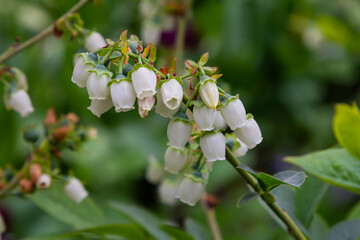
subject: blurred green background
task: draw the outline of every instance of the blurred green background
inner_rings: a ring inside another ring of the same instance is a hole
[[[253,113],[263,132],[264,142],[242,159],[257,170],[272,173],[292,167],[282,162],[284,156],[301,154],[330,147],[336,144],[331,127],[335,103],[360,101],[360,2],[356,0],[200,0],[195,1],[187,24],[185,58],[197,60],[207,50],[210,54],[209,66],[217,66],[224,75],[221,79],[233,93],[238,93],[248,112]],[[79,152],[64,151],[64,161],[74,168],[76,175],[85,182],[92,196],[99,202],[113,200],[138,204],[165,218],[182,223],[185,218],[190,217],[199,222],[207,229],[206,220],[199,205],[192,208],[179,203],[176,207],[164,206],[158,201],[156,187],[147,182],[144,178],[148,155],[152,154],[161,159],[166,148],[166,130],[168,119],[161,118],[153,112],[145,119],[141,119],[136,111],[118,114],[112,109],[99,119],[86,108],[91,104],[85,89],[80,89],[70,81],[74,55],[82,46],[81,40],[69,41],[69,35],[58,38],[52,36],[10,59],[6,64],[22,69],[27,76],[30,88],[29,93],[36,111],[24,120],[17,113],[6,110],[4,104],[0,104],[0,165],[20,166],[31,149],[21,138],[21,129],[26,125],[42,122],[48,108],[54,107],[58,113],[74,112],[80,117],[82,124],[96,127],[99,132],[99,138],[90,142]],[[256,201],[250,203],[245,207],[235,208],[237,199],[247,191],[245,185],[227,162],[217,162],[211,174],[207,191],[221,199],[217,211],[217,217],[225,239],[289,239],[287,233],[274,222]],[[18,36],[24,41],[48,26],[71,7],[77,1],[33,0],[0,0],[0,51],[4,51]],[[95,29],[107,38],[117,39],[123,30],[128,29],[130,34],[139,34],[143,20],[139,11],[138,0],[105,0],[103,5],[88,4],[80,10],[86,28]],[[6,214],[8,226],[7,239],[20,239],[27,236],[58,232],[70,228],[48,216],[27,200],[13,197],[3,201],[0,206]],[[359,197],[339,188],[331,187],[322,201],[318,211],[328,224],[332,225],[344,218],[348,209]],[[174,43],[171,30],[162,35],[159,47],[159,62],[164,62],[161,58],[168,58]]]

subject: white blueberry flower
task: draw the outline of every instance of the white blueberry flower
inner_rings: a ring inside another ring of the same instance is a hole
[[[183,97],[183,92],[182,87],[178,81],[176,79],[172,78],[161,85],[161,91],[162,99],[167,108],[173,110],[177,109],[180,105]]]
[[[90,74],[87,80],[87,89],[89,97],[89,99],[94,100],[92,99],[103,100],[108,99],[110,94],[109,88],[107,86],[108,82],[111,81],[111,71],[110,73],[106,72],[103,72],[99,74],[98,73],[94,71],[95,72],[90,72]]]
[[[238,139],[235,140],[240,144],[240,146],[233,150],[233,153],[235,157],[245,156],[248,151],[248,147],[244,144],[246,143],[244,143]]]
[[[222,116],[227,124],[228,124],[231,130],[233,130],[237,128],[240,128],[244,126],[246,121],[246,112],[242,102],[237,98],[231,98],[225,106],[221,107],[220,111]]]
[[[166,118],[170,118],[174,116],[174,115],[178,110],[180,108],[180,104],[176,109],[173,110],[169,109],[164,103],[162,99],[161,90],[157,91],[157,103],[155,112],[162,116]]]
[[[110,91],[113,104],[114,104],[115,110],[117,112],[126,112],[131,110],[134,109],[134,105],[136,98],[135,92],[131,83],[132,82],[130,82],[126,80],[122,80],[124,81],[117,82],[113,82],[110,87]]]
[[[169,122],[167,130],[167,135],[169,142],[169,146],[180,149],[183,149],[186,143],[189,141],[193,127],[191,123],[189,121],[177,119],[173,119]]]
[[[10,98],[8,99],[7,103],[14,111],[18,112],[21,116],[21,117],[25,117],[34,111],[34,109],[32,105],[31,100],[28,94],[24,89],[20,89],[10,94]]]
[[[65,186],[65,188],[64,189],[66,194],[73,200],[78,203],[79,203],[85,199],[88,195],[88,193],[79,179],[72,177]]]
[[[179,199],[184,203],[189,204],[187,205],[193,206],[199,201],[205,189],[206,185],[203,181],[197,181],[193,178],[191,177],[185,176],[180,184],[179,188],[177,190],[175,197]]]
[[[94,64],[84,62],[84,57],[81,55],[80,55],[77,60],[73,71],[71,81],[76,84],[81,88],[83,88],[87,86],[87,80],[90,74],[87,70],[91,69],[96,66],[92,65]]]
[[[37,181],[36,182],[36,187],[39,189],[45,189],[50,187],[51,185],[51,181],[52,181],[51,177],[47,174],[41,174]]]
[[[155,102],[155,98],[154,96],[150,96],[142,99],[138,99],[138,105],[139,115],[143,118],[145,118],[148,114],[149,110],[150,112]]]
[[[164,157],[164,161],[165,165],[164,169],[169,172],[173,174],[178,174],[181,169],[185,166],[188,157],[186,151],[184,151],[184,150],[172,147],[168,147],[165,153]]]
[[[145,177],[150,183],[155,184],[159,182],[164,175],[165,172],[164,171],[163,167],[157,159],[153,156],[149,156],[148,160],[149,162],[146,170]]]
[[[214,127],[219,130],[220,129],[226,129],[227,127],[227,125],[225,121],[220,112],[221,111],[216,111],[216,119],[215,117]]]
[[[158,194],[160,201],[164,204],[170,205],[171,206],[175,204],[176,202],[175,194],[176,194],[178,188],[178,184],[179,185],[177,181],[168,179],[165,179],[165,180],[161,182],[158,188]]]
[[[223,134],[219,132],[209,132],[211,133],[207,133],[200,137],[200,146],[202,151],[204,155],[207,160],[208,161],[225,160],[225,149],[226,145],[225,142],[225,138]]]
[[[204,102],[209,108],[216,109],[219,99],[219,94],[217,86],[214,80],[211,80],[211,78],[207,77],[209,79],[202,82],[200,82],[199,92],[201,97]]]
[[[88,109],[95,115],[100,118],[102,114],[106,112],[113,107],[112,99],[111,98],[104,100],[95,100],[97,99],[91,100],[91,105],[86,109]]]
[[[101,34],[97,32],[91,32],[85,39],[85,49],[86,49],[90,52],[92,52],[107,45],[106,41],[105,40]]]
[[[237,137],[240,140],[244,143],[245,143],[248,148],[251,149],[253,148],[261,142],[263,138],[262,137],[261,131],[257,123],[254,118],[251,116],[247,118],[244,126],[240,128],[235,129],[235,133]]]
[[[132,72],[131,75],[133,85],[138,99],[142,99],[146,97],[150,97],[154,95],[155,95],[156,91],[155,90],[157,82],[157,78],[155,73],[147,68],[145,67],[140,67]]]
[[[214,124],[216,117],[216,112],[215,110],[210,108],[205,105],[203,105],[199,107],[195,105],[194,104],[193,111],[193,115],[196,125],[199,130],[205,131],[209,131],[213,129],[214,128]]]

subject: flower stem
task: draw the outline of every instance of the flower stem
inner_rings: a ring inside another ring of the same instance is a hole
[[[216,219],[215,210],[215,208],[213,207],[208,206],[208,205],[204,199],[206,199],[207,194],[205,193],[204,193],[201,200],[202,206],[204,212],[209,226],[214,240],[221,240],[223,239],[222,236],[218,223]]]
[[[268,206],[280,219],[286,226],[289,233],[293,235],[295,239],[300,240],[306,240],[306,238],[298,227],[286,211],[283,210],[276,202],[272,202],[264,201]],[[237,167],[241,164],[240,163],[234,156],[231,151],[227,146],[226,149],[226,159],[256,192],[260,192],[260,189],[257,181],[254,177],[244,170]]]
[[[2,63],[28,47],[29,47],[39,41],[47,37],[53,33],[54,23],[48,27],[41,32],[19,45],[13,45],[11,46],[5,51],[0,55],[0,63]],[[55,22],[63,19],[67,17],[71,14],[76,12],[87,3],[91,1],[92,0],[81,0],[69,10],[61,17],[55,21]]]
[[[194,91],[188,100],[185,106],[185,110],[188,108],[190,103],[195,96],[197,92],[197,90],[194,90]]]

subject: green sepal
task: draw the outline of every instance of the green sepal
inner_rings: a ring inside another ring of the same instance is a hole
[[[181,149],[170,146],[168,142],[167,146],[172,149],[176,151],[178,151],[182,153],[187,154],[188,150],[187,148]]]
[[[219,68],[215,67],[211,67],[205,66],[203,68],[205,72],[205,74],[210,75],[210,76],[214,74],[217,70]]]
[[[132,73],[142,67],[144,67],[154,72],[156,71],[154,71],[154,67],[152,67],[152,66],[148,64],[136,63],[133,68],[128,74],[128,77],[131,78]]]
[[[187,60],[186,59],[185,64],[186,69],[190,71],[191,72],[192,72],[196,69],[199,68],[199,65],[195,62],[192,60]]]
[[[177,113],[173,116],[171,120],[176,121],[182,121],[186,123],[190,123],[191,124],[192,122],[188,117],[185,112],[179,112]]]
[[[199,171],[195,171],[191,173],[192,174],[188,173],[184,174],[185,177],[190,179],[195,182],[199,182],[202,183],[207,184],[207,180],[203,178],[203,174]]]
[[[126,77],[122,74],[120,74],[115,77],[115,78],[108,82],[107,86],[109,87],[110,86],[114,83],[119,83],[123,81],[126,81],[132,83],[132,80],[130,78]]]
[[[166,82],[170,81],[172,79],[176,79],[174,80],[178,81],[181,86],[183,85],[183,82],[180,77],[176,76],[178,77],[170,76],[170,78],[163,80],[162,80],[158,83],[158,87],[161,88],[162,84],[164,84]]]
[[[99,78],[103,75],[105,74],[109,76],[111,78],[113,75],[113,73],[108,70],[104,65],[96,65],[96,67],[91,69],[86,70],[89,72],[95,72]]]
[[[249,118],[254,118],[254,116],[250,113],[249,112],[246,116],[246,120],[251,119]]]
[[[217,105],[222,108],[223,107],[227,106],[229,102],[230,102],[234,100],[239,99],[239,95],[238,94],[234,96],[229,94],[225,94],[225,97],[223,94],[220,99],[220,103]]]
[[[139,37],[137,35],[131,34],[130,36],[130,40],[133,41],[139,41]]]
[[[216,129],[218,130],[203,131],[201,132],[200,137],[202,137],[208,135],[219,133],[221,133],[225,131],[225,129]]]
[[[209,56],[209,52],[204,53],[202,56],[201,55],[199,62],[198,60],[198,65],[203,66],[208,62]]]
[[[84,65],[85,64],[90,64],[94,66],[95,67],[97,63],[98,59],[97,55],[93,53],[81,53],[77,55],[80,57],[82,57]]]
[[[199,90],[200,87],[206,83],[210,81],[214,82],[215,84],[216,82],[216,80],[206,75],[203,75],[200,79],[199,83],[196,85],[195,89],[198,90]]]
[[[191,101],[189,105],[192,106],[194,106],[198,108],[203,107],[205,105],[206,105],[202,100],[200,96],[196,99],[198,100],[192,101]]]

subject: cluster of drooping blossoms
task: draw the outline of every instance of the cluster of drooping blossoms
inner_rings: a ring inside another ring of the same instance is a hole
[[[73,112],[59,118],[55,114],[54,109],[49,109],[44,124],[44,134],[41,134],[36,127],[29,127],[24,132],[24,137],[26,141],[32,144],[34,150],[25,162],[23,168],[17,173],[10,169],[0,170],[0,190],[5,188],[16,192],[18,188],[11,189],[14,179],[18,180],[18,186],[23,194],[27,194],[32,192],[36,189],[46,189],[51,187],[53,183],[61,184],[65,181],[64,191],[73,201],[79,203],[87,197],[88,193],[81,182],[75,177],[68,175],[68,168],[64,167],[66,165],[62,160],[62,150],[66,149],[77,150],[81,147],[83,143],[89,139],[96,137],[96,129],[83,127],[79,123],[79,118]],[[11,179],[7,176],[13,176]],[[6,174],[1,174],[5,172],[6,170]]]
[[[208,60],[209,54],[203,54],[198,62],[187,60],[185,64],[189,74],[182,76],[176,76],[176,63],[174,59],[170,67],[157,69],[154,65],[156,57],[156,46],[150,44],[144,49],[141,42],[134,34],[127,40],[127,32],[124,31],[117,42],[107,39],[107,45],[92,52],[80,54],[73,72],[72,81],[81,87],[86,87],[91,101],[90,111],[99,117],[114,106],[116,112],[126,112],[134,109],[136,100],[139,114],[142,118],[146,117],[156,103],[156,113],[171,119],[168,126],[167,133],[169,144],[164,156],[164,169],[169,173],[159,188],[160,197],[167,203],[173,202],[176,197],[186,204],[193,205],[199,200],[205,188],[214,160],[225,160],[226,145],[231,148],[237,156],[245,155],[248,149],[253,148],[262,141],[261,130],[251,114],[247,114],[243,105],[238,96],[231,96],[217,86],[217,80],[222,74],[215,74],[217,68],[205,66]],[[152,159],[147,176],[152,182],[163,178],[164,174],[156,172],[158,164]],[[168,175],[170,174],[181,176],[179,180],[172,180],[179,178]],[[169,184],[174,181],[178,184]]]
[[[3,67],[5,68],[0,69],[0,78],[4,85],[4,99],[5,105],[8,110],[12,109],[17,112],[22,116],[20,117],[25,117],[34,111],[34,109],[32,105],[31,100],[27,92],[28,90],[28,86],[27,79],[24,73],[19,69],[14,67],[10,68]]]

